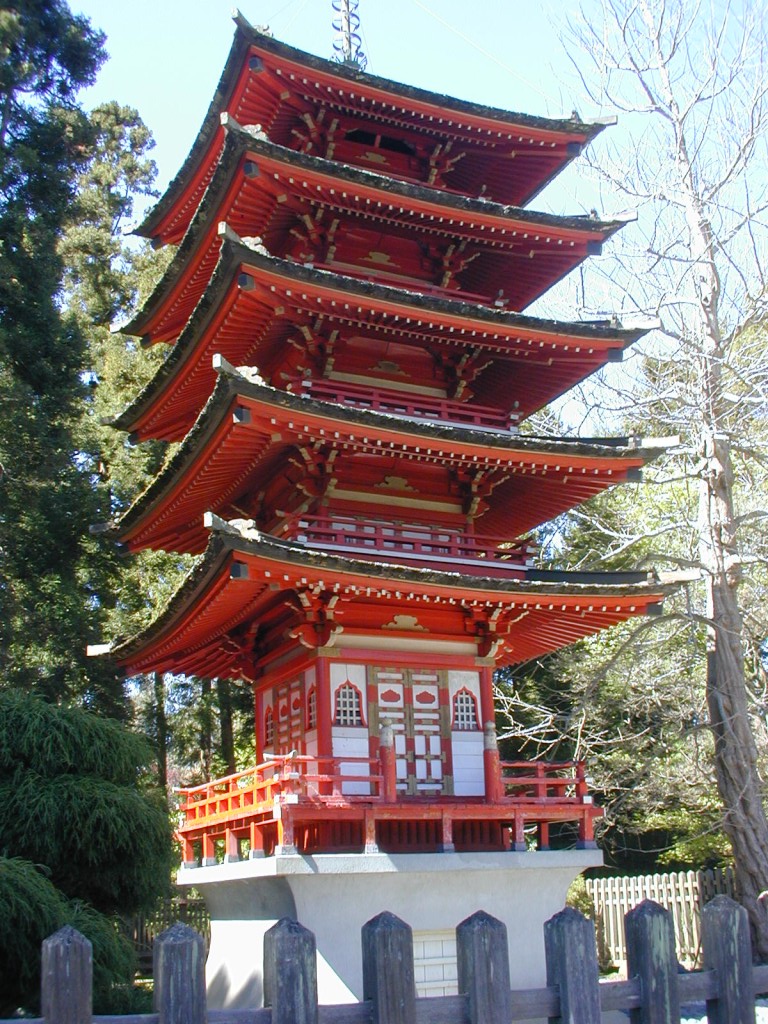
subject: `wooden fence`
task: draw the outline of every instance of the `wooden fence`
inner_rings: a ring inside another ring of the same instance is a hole
[[[623,923],[625,914],[644,900],[651,899],[670,911],[674,924],[679,960],[688,967],[698,966],[701,950],[700,909],[716,895],[723,894],[736,898],[732,868],[659,874],[632,877],[624,876],[586,879],[587,891],[593,902],[600,962],[624,966],[627,957]],[[203,898],[174,898],[162,902],[150,913],[127,918],[122,921],[121,930],[133,944],[137,954],[140,973],[146,977],[152,972],[154,940],[175,922],[188,924],[209,939],[210,919]]]
[[[121,918],[119,924],[120,931],[133,945],[137,958],[139,974],[144,977],[152,975],[154,944],[158,937],[174,923],[182,923],[190,926],[203,935],[207,944],[210,939],[210,918],[205,902],[202,898],[176,898],[162,900],[151,912]]]
[[[618,966],[625,965],[627,958],[624,925],[625,914],[645,900],[653,900],[669,911],[673,919],[678,953],[681,962],[690,968],[700,963],[701,945],[701,910],[714,896],[722,894],[735,898],[737,896],[732,868],[659,874],[632,877],[622,876],[586,879],[586,888],[593,902],[601,962],[610,962]]]
[[[91,944],[68,926],[42,944],[42,1017],[37,1024],[205,1024],[329,1024],[504,1024],[544,1017],[580,1024],[596,1024],[602,1011],[631,1009],[633,1024],[680,1024],[680,1004],[705,1000],[709,1022],[720,1024],[755,1024],[755,995],[768,990],[768,966],[753,967],[747,913],[727,896],[718,896],[702,909],[702,972],[679,974],[672,916],[657,904],[646,900],[625,918],[630,980],[600,984],[593,922],[569,907],[545,923],[546,988],[510,991],[506,926],[484,912],[476,913],[456,927],[459,995],[416,999],[411,927],[389,913],[380,914],[362,928],[364,1002],[338,1006],[318,1006],[315,937],[294,920],[282,919],[265,935],[264,964],[265,1009],[206,1012],[204,938],[186,925],[173,925],[155,943],[155,1013],[147,1016],[91,1017]]]

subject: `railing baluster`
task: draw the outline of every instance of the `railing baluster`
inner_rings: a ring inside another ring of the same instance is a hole
[[[507,929],[503,923],[483,911],[479,911],[460,923],[456,929],[458,984],[459,992],[467,994],[470,1024],[501,1024],[511,1019],[511,1000]]]
[[[718,999],[707,1001],[707,1012],[709,1024],[755,1024],[755,1006],[752,988],[752,954],[748,916],[746,910],[725,895],[718,895],[703,907],[701,914],[701,926],[704,968],[716,970],[718,981]]]
[[[363,998],[371,1001],[371,1024],[415,1024],[416,1012],[416,999],[414,975],[412,933],[410,927],[393,914],[384,912],[366,923],[362,930],[363,964]]]
[[[272,1024],[317,1024],[318,1007],[316,946],[314,934],[300,924],[287,918],[283,918],[266,932],[264,939],[264,959],[263,968],[265,1005],[272,1007]]]
[[[544,931],[548,986],[558,986],[560,997],[560,1015],[557,1019],[574,1024],[593,1024],[601,1019],[599,984],[599,973],[596,949],[594,924],[573,908],[566,908],[545,923]]]
[[[70,926],[65,926],[42,943],[41,993],[42,1015],[46,1024],[90,1024],[92,1017],[92,947],[90,941]]]
[[[629,977],[637,976],[640,982],[641,1006],[632,1012],[631,1018],[632,1024],[679,1024],[679,1010],[678,980],[674,930],[670,914],[656,903],[646,900],[625,916],[625,926]]]
[[[160,1024],[204,1024],[206,1017],[205,957],[205,942],[202,936],[192,928],[182,924],[175,924],[157,937],[154,946],[154,1001]]]

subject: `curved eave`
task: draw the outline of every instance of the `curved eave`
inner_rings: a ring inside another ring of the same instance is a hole
[[[196,209],[205,189],[213,174],[224,139],[224,133],[219,114],[232,106],[233,99],[247,74],[247,58],[251,44],[238,26],[219,81],[200,129],[181,168],[169,184],[165,192],[136,229],[134,233],[148,238],[162,239],[167,222],[173,219],[174,211],[177,206],[192,206]]]
[[[317,552],[248,530],[247,524],[226,524],[213,520],[214,530],[206,553],[161,614],[142,634],[114,645],[110,653],[127,672],[168,671],[225,677],[239,674],[238,633],[285,592],[335,593],[350,610],[342,617],[355,631],[355,606],[376,603],[381,624],[396,643],[398,632],[383,624],[407,608],[444,607],[446,617],[460,615],[473,606],[500,613],[495,618],[500,646],[499,664],[514,664],[559,648],[630,617],[647,613],[659,605],[668,589],[640,573],[636,582],[611,583],[611,574],[567,574],[571,579],[552,582],[499,580],[371,562]],[[343,648],[343,633],[336,643]]]
[[[213,389],[216,377],[210,363],[214,352],[237,364],[258,363],[259,338],[251,316],[236,330],[223,332],[220,327],[237,318],[238,305],[252,301],[236,284],[239,272],[251,274],[259,289],[259,301],[271,302],[273,309],[284,304],[314,315],[319,312],[367,322],[373,332],[412,331],[434,341],[442,334],[444,343],[487,346],[497,349],[545,351],[553,361],[584,358],[584,368],[558,392],[557,385],[536,401],[536,406],[522,406],[527,415],[610,360],[647,333],[648,328],[622,329],[607,322],[585,323],[546,320],[452,299],[444,299],[359,280],[284,261],[256,251],[242,243],[225,239],[209,286],[176,343],[152,379],[125,411],[111,421],[113,427],[135,433],[138,439],[154,437],[177,441],[184,435]],[[594,354],[594,362],[584,356],[577,355],[585,349]]]
[[[139,235],[162,239],[181,210],[194,209],[212,175],[223,141],[219,115],[226,110],[237,118],[247,88],[249,58],[260,57],[272,73],[312,73],[321,79],[324,88],[354,86],[355,93],[390,108],[404,105],[440,122],[443,132],[450,131],[453,122],[459,122],[485,134],[522,132],[541,145],[556,140],[565,150],[558,165],[520,200],[524,203],[545,186],[576,153],[567,151],[567,144],[587,145],[605,125],[584,123],[575,119],[551,119],[515,113],[464,101],[361,72],[353,68],[306,53],[265,35],[238,18],[234,39],[218,85],[197,136],[182,167],[161,198],[136,230]]]
[[[227,138],[219,163],[194,217],[172,261],[140,312],[120,329],[125,333],[145,336],[152,341],[173,341],[186,318],[182,311],[191,310],[203,291],[207,279],[196,264],[212,267],[219,244],[215,225],[226,220],[239,235],[264,235],[269,225],[238,211],[243,195],[255,185],[244,175],[243,165],[247,159],[251,178],[260,177],[265,186],[256,181],[255,190],[290,191],[308,203],[318,202],[355,217],[357,203],[364,203],[363,216],[379,218],[385,228],[461,238],[494,249],[536,248],[541,259],[554,259],[553,272],[559,279],[625,225],[626,221],[549,214],[479,199],[468,198],[424,185],[411,184],[370,171],[349,167],[315,156],[299,154],[246,131],[228,119]],[[528,294],[510,298],[515,308],[523,308],[531,301]],[[268,203],[262,203],[258,210],[267,222],[273,214]],[[192,290],[192,297],[184,302],[179,292]]]
[[[658,453],[656,449],[634,447],[625,438],[586,443],[575,440],[534,438],[397,417],[381,412],[359,410],[297,396],[246,379],[237,372],[225,371],[195,426],[152,483],[109,531],[131,547],[164,547],[170,550],[199,551],[204,547],[201,517],[208,509],[227,515],[241,492],[252,489],[259,462],[272,457],[274,451],[320,440],[335,447],[345,445],[374,456],[390,455],[393,450],[423,460],[470,466],[484,465],[501,467],[508,474],[537,474],[535,482],[541,504],[526,500],[511,517],[507,532],[516,537],[611,485],[625,480],[629,471],[638,469]]]

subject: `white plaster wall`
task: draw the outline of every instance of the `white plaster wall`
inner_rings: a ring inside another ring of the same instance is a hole
[[[359,855],[286,856],[180,871],[179,885],[195,885],[206,898],[212,920],[208,975],[210,1009],[260,1006],[263,934],[280,916],[290,916],[315,932],[318,952],[318,982],[321,1003],[353,1002],[362,998],[361,927],[384,909],[395,913],[417,932],[447,932],[477,910],[485,910],[506,923],[512,988],[531,988],[545,985],[543,923],[563,907],[569,884],[580,871],[603,862],[599,851],[534,852],[530,853]]]
[[[332,748],[333,756],[339,758],[347,757],[368,759],[370,755],[368,729],[363,726],[333,726],[332,731]],[[342,762],[339,767],[344,776],[353,776],[358,775],[367,776],[371,773],[369,763]],[[370,782],[357,783],[345,781],[342,785],[342,792],[351,795],[370,795]]]
[[[453,764],[454,792],[456,796],[484,795],[483,733],[476,731],[454,731],[451,734]]]
[[[358,663],[352,663],[332,662],[330,665],[330,677],[332,693],[335,697],[335,691],[343,684],[348,681],[357,687],[365,698],[367,681],[366,676],[366,666]]]
[[[480,706],[480,683],[479,672],[475,670],[448,670],[448,686],[452,705],[455,694],[460,690],[465,688],[474,694],[477,703],[479,713]]]

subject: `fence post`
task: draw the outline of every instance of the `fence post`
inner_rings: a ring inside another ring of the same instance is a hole
[[[716,971],[718,982],[718,997],[707,1002],[707,1013],[710,1024],[755,1024],[755,1007],[752,986],[752,955],[748,916],[746,910],[725,895],[719,895],[703,907],[701,914],[703,961],[704,968]]]
[[[640,981],[641,1006],[631,1011],[630,1018],[633,1024],[679,1024],[678,968],[675,947],[675,934],[671,915],[658,904],[647,899],[625,916],[628,974],[630,978],[637,976]]]
[[[202,936],[187,925],[176,923],[158,936],[155,940],[153,954],[154,1004],[160,1024],[202,1024],[206,1021],[205,942]]]
[[[372,1024],[415,1024],[416,1008],[412,932],[411,927],[390,912],[383,912],[366,923],[362,929],[363,987],[363,998],[372,1002]]]
[[[456,929],[458,980],[459,992],[468,996],[469,1024],[497,1024],[511,1020],[510,982],[507,929],[503,923],[483,911],[478,911],[460,923]]]
[[[92,1024],[92,947],[91,942],[73,928],[67,925],[42,942],[41,998],[43,1019],[48,1024]]]
[[[599,984],[599,971],[597,958],[594,923],[572,907],[567,907],[545,923],[544,930],[547,982],[548,986],[558,987],[560,998],[560,1016],[549,1020],[559,1020],[573,1024],[590,1024],[601,1019]]]
[[[265,1006],[272,1006],[272,1024],[317,1024],[318,1008],[316,943],[314,934],[298,922],[288,918],[281,918],[264,936],[263,986]]]

